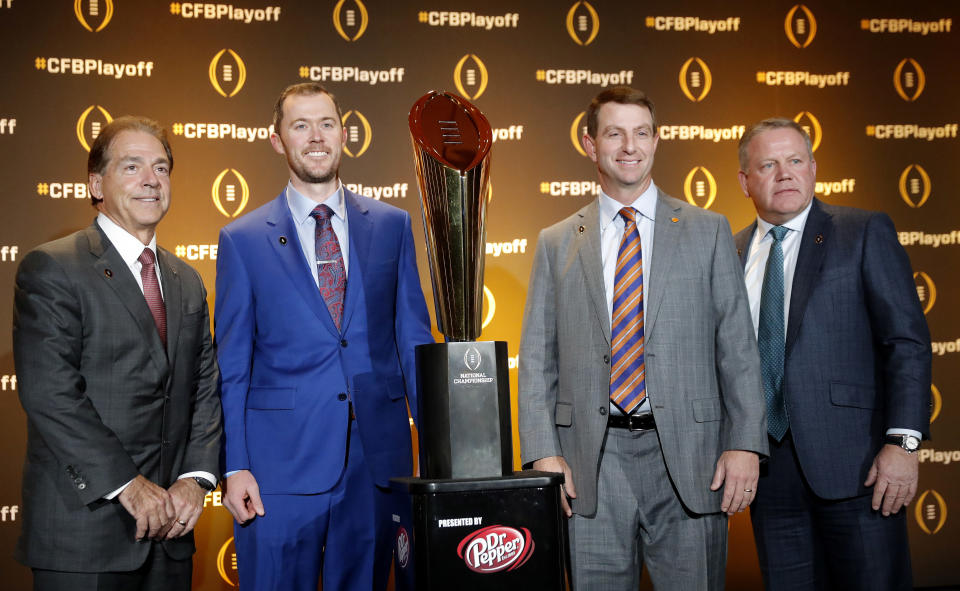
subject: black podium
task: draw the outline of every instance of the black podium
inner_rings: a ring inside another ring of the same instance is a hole
[[[497,478],[445,479],[395,478],[390,482],[398,498],[398,507],[395,547],[395,578],[398,591],[467,590],[564,590],[568,558],[567,552],[567,525],[560,506],[562,475],[529,470]]]

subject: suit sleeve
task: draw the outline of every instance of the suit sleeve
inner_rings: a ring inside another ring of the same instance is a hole
[[[871,216],[867,223],[863,248],[863,276],[866,305],[874,340],[879,356],[879,366],[883,376],[882,391],[886,404],[886,423],[883,428],[906,428],[921,432],[925,438],[929,438],[930,396],[932,353],[929,331],[913,280],[913,274],[907,254],[897,239],[893,223],[886,214],[878,213]]]
[[[768,452],[765,402],[763,397],[759,355],[750,313],[746,288],[729,224],[725,218],[720,218],[714,247],[711,278],[714,313],[716,319],[715,348],[717,375],[725,412],[723,435],[723,449],[752,451],[765,456]]]
[[[211,337],[208,307],[206,301],[207,293],[198,274],[191,269],[197,281],[203,302],[200,329],[202,331],[200,351],[192,386],[193,387],[191,425],[182,472],[201,471],[208,472],[215,475],[219,473],[219,459],[222,436],[222,415],[219,392],[219,374],[215,350]]]
[[[244,418],[251,373],[255,330],[253,291],[245,265],[228,231],[224,228],[220,233],[217,263],[215,313],[216,347],[220,370],[220,386],[224,436],[224,473],[249,468]]]
[[[558,356],[555,285],[544,235],[542,231],[539,237],[532,268],[521,333],[518,404],[519,415],[518,419],[522,461],[524,465],[545,457],[562,455],[555,422],[559,370]]]
[[[46,253],[35,251],[26,256],[19,266],[16,280],[13,322],[13,337],[15,364],[19,385],[19,397],[29,420],[29,426],[37,432],[60,466],[72,481],[82,503],[87,504],[97,500],[131,480],[140,472],[114,432],[103,423],[97,411],[85,393],[86,382],[81,372],[84,342],[83,305],[77,295],[79,288],[68,277],[67,271]]]
[[[416,424],[419,425],[417,391],[416,362],[415,349],[417,345],[435,342],[430,331],[430,321],[420,281],[416,260],[416,254],[409,214],[404,213],[404,223],[398,260],[398,275],[395,318],[395,332],[410,412]]]

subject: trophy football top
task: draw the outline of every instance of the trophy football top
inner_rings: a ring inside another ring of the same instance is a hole
[[[492,143],[492,130],[486,118],[474,105],[449,92],[430,91],[414,104],[409,114],[409,126],[413,140],[424,150],[443,164],[458,171],[462,174],[481,163],[488,154]]]

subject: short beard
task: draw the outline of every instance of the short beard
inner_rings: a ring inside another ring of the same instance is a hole
[[[321,176],[310,175],[305,169],[295,168],[294,172],[299,179],[304,182],[310,184],[324,184],[329,182],[338,177],[338,170],[333,170]]]

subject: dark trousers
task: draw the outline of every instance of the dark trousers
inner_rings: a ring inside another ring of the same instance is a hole
[[[761,470],[756,498],[751,506],[751,517],[765,588],[769,591],[795,590],[898,591],[912,589],[912,576],[906,524],[906,508],[887,518],[871,508],[872,494],[837,500],[822,499],[813,494],[801,471],[790,432],[780,444],[770,439],[770,458]]]
[[[158,543],[142,542],[152,544],[152,548],[145,563],[138,569],[128,572],[83,573],[33,569],[34,581],[34,591],[187,591],[191,590],[192,572],[192,559],[176,560],[170,558]]]

